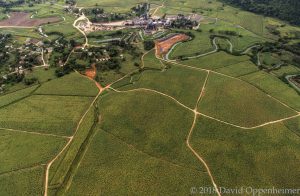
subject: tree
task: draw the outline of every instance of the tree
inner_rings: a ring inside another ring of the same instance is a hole
[[[144,43],[144,49],[146,50],[150,50],[154,48],[155,44],[153,40],[145,40]]]

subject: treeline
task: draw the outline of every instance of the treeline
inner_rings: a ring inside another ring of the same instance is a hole
[[[268,16],[275,17],[290,22],[291,24],[300,25],[300,1],[298,0],[219,0],[221,1],[232,5],[237,6],[245,10],[261,14]]]
[[[4,7],[6,8],[20,5],[25,3],[25,0],[8,1],[4,0],[0,0],[0,7]]]

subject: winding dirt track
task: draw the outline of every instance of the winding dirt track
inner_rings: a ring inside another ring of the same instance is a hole
[[[193,123],[189,132],[186,142],[186,144],[188,147],[197,158],[205,167],[207,171],[213,185],[218,196],[221,196],[219,189],[216,183],[208,165],[202,157],[198,154],[196,150],[194,150],[190,143],[190,140],[192,136],[193,131],[197,121],[198,109],[198,106],[204,94],[208,79],[210,72],[209,70],[207,73],[207,75],[205,81],[202,88],[198,99],[195,105],[194,112],[194,118]]]
[[[77,29],[84,37],[85,38],[85,42],[83,46],[83,48],[87,47],[89,45],[88,43],[88,39],[84,31],[83,31],[76,25],[78,21],[83,20],[87,20],[87,18],[83,13],[81,16],[76,19],[73,23],[73,27]]]

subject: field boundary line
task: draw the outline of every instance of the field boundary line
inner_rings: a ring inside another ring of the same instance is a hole
[[[123,91],[118,90],[111,87],[109,87],[109,89],[115,92],[120,93],[126,93],[143,91],[147,92],[152,92],[158,94],[159,94],[173,100],[175,103],[179,105],[192,112],[210,119],[220,122],[224,124],[230,125],[235,127],[248,130],[253,129],[259,128],[265,126],[272,124],[295,118],[299,116],[300,116],[300,113],[296,114],[296,115],[272,121],[265,122],[265,123],[250,127],[246,127],[238,125],[228,122],[219,119],[199,112],[195,109],[191,109],[191,108],[185,105],[179,101],[175,98],[171,96],[156,90],[144,88],[140,88]],[[203,89],[202,94],[202,96],[205,90],[206,89]],[[208,79],[208,75],[206,79],[207,81]]]
[[[49,136],[63,138],[69,139],[71,137],[67,136],[62,136],[54,134],[48,133],[43,133],[31,131],[19,130],[8,128],[4,128],[0,127],[0,130],[4,130],[14,132],[24,133],[38,135]]]
[[[27,86],[24,88],[19,89],[9,92],[1,94],[0,93],[0,98],[5,96],[8,95],[18,92],[22,90],[23,90],[36,86],[40,85],[38,84],[32,84],[34,85]]]
[[[29,170],[35,168],[41,167],[47,165],[45,164],[37,164],[39,165],[35,165],[22,168],[12,170],[0,173],[0,176],[8,175],[8,174],[16,172],[21,172],[25,170]]]
[[[171,96],[156,90],[144,88],[140,88],[134,89],[123,91],[118,90],[111,87],[108,89],[110,89],[115,92],[120,93],[125,93],[136,92],[140,91],[151,92],[162,95],[163,96],[168,97],[168,98],[173,100],[174,102],[188,110],[192,111],[193,113],[194,111],[194,110],[185,105],[179,101],[175,98]]]
[[[109,135],[110,135],[126,145],[131,149],[132,149],[138,152],[146,155],[150,157],[158,160],[164,162],[168,163],[174,166],[179,167],[186,169],[193,170],[202,173],[207,173],[206,171],[202,171],[195,168],[192,168],[187,166],[183,164],[183,165],[178,164],[163,158],[152,155],[144,151],[139,149],[135,146],[132,144],[130,144],[125,141],[114,134],[101,128],[100,130],[101,130]]]
[[[300,113],[296,115],[288,117],[281,119],[276,120],[267,122],[256,126],[248,127],[241,126],[228,122],[218,119],[214,117],[212,117],[203,113],[197,112],[197,114],[202,116],[219,122],[225,124],[242,129],[247,130],[255,129],[258,128],[273,124],[274,124],[288,120],[295,118],[300,117]]]
[[[79,97],[84,98],[93,98],[96,96],[94,95],[71,95],[55,94],[47,94],[39,93],[35,93],[31,95],[34,96],[51,96],[56,97],[54,96],[61,97],[77,97],[81,98]]]
[[[46,196],[48,195],[49,177],[49,171],[51,167],[51,166],[54,162],[68,147],[71,143],[73,141],[74,137],[79,129],[80,126],[83,121],[83,120],[87,114],[94,105],[98,98],[101,94],[103,91],[103,89],[99,88],[96,81],[94,81],[96,86],[97,86],[99,91],[98,93],[92,102],[77,124],[75,131],[68,142],[60,152],[47,164],[46,173],[45,171],[44,192],[44,196]]]
[[[34,93],[35,92],[41,87],[41,84],[38,84],[37,87],[30,92],[28,93],[29,94],[22,97],[20,97],[20,98],[13,101],[4,105],[0,106],[0,109],[2,109],[9,106],[17,103],[27,98],[32,96]]]
[[[263,93],[267,96],[273,99],[282,105],[292,110],[297,113],[300,113],[299,111],[290,106],[276,98],[266,92],[262,89],[249,82],[242,79],[238,77],[234,77],[229,75],[218,72],[217,71],[208,69],[200,68],[188,65],[176,62],[164,60],[165,59],[157,58],[164,61],[166,61],[165,62],[180,66],[188,68],[193,69],[204,71],[209,71],[216,74],[220,75],[237,80],[243,82],[244,82],[255,88]]]

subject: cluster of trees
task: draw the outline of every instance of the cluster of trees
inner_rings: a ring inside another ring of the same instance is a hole
[[[104,9],[96,7],[97,8],[87,8],[83,9],[83,12],[87,15],[93,16],[96,17],[101,14],[104,14]]]
[[[98,22],[102,22],[117,21],[126,19],[131,16],[130,14],[122,13],[106,13],[105,14],[104,9],[97,7],[93,8],[89,8],[83,9],[83,11],[87,17],[88,17],[90,21],[95,23]]]
[[[253,49],[253,51],[256,55],[258,51],[263,53],[266,52],[277,53],[280,57],[284,51],[289,51],[292,56],[290,59],[281,60],[288,64],[292,64],[296,66],[300,67],[300,43],[292,44],[292,45],[287,43],[284,39],[281,39],[277,42],[265,42],[261,48]],[[256,62],[256,59],[254,59],[254,62]]]
[[[63,62],[65,62],[67,59],[71,51],[77,44],[75,40],[67,40],[62,37],[61,38],[55,41],[55,43],[53,42],[50,43],[46,42],[48,41],[44,42],[46,46],[49,45],[49,46],[53,46],[53,52],[51,53],[50,60],[50,65],[55,67]]]
[[[185,29],[191,29],[199,24],[197,23],[199,22],[193,21],[192,21],[187,18],[183,15],[182,14],[178,14],[178,16],[176,20],[172,21],[171,26],[172,28]]]
[[[136,6],[131,8],[131,9],[137,16],[141,16],[147,14],[148,10],[149,12],[150,5],[147,3],[142,3],[144,4],[139,4]]]
[[[145,51],[146,50],[150,50],[154,48],[155,44],[153,40],[146,40],[143,42],[144,46]]]
[[[6,78],[1,77],[0,80],[0,86],[2,86],[4,84],[14,84],[22,82],[26,85],[28,85],[28,86],[33,84],[39,81],[38,80],[36,77],[28,78],[26,78],[24,73],[12,73],[14,74],[10,74],[5,77]]]
[[[65,3],[69,5],[74,6],[76,4],[76,0],[66,0]]]
[[[238,33],[235,31],[225,30],[221,30],[217,32],[220,34],[222,34],[230,36],[238,36]]]
[[[20,5],[25,3],[25,0],[20,0],[10,1],[4,0],[0,0],[0,7],[10,8],[11,7]]]
[[[240,7],[245,10],[261,14],[268,16],[276,17],[290,22],[291,23],[296,25],[300,25],[300,1],[298,0],[220,0],[222,1],[229,4]]]
[[[7,43],[11,40],[11,34],[0,34],[0,41],[1,39],[0,44],[0,68],[2,63],[3,65],[9,58],[9,54],[7,50],[8,49],[4,47],[8,44]]]

